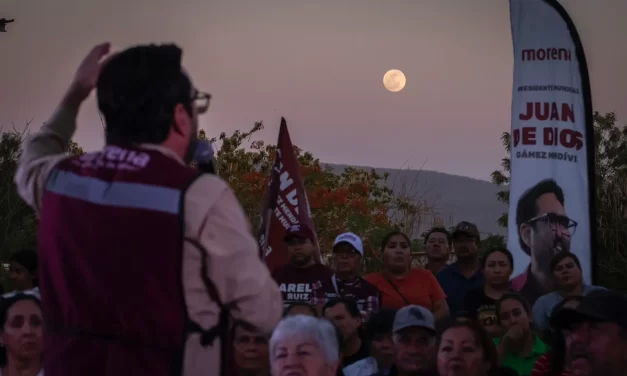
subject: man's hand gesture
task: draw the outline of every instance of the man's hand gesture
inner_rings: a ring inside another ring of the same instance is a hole
[[[81,102],[87,98],[96,85],[101,69],[105,61],[105,57],[110,53],[110,43],[106,42],[95,46],[92,49],[83,60],[76,71],[75,76],[69,90],[68,95],[75,101]]]

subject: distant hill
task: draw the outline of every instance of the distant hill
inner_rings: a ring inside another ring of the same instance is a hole
[[[489,234],[493,234],[506,236],[508,231],[497,224],[498,217],[508,209],[506,205],[496,200],[496,194],[500,189],[490,182],[457,175],[453,175],[432,171],[424,171],[375,168],[380,173],[389,172],[388,186],[396,191],[410,192],[428,203],[432,204],[437,214],[448,228],[461,221],[468,221],[476,224],[482,234],[482,238]],[[429,217],[414,231],[414,237],[429,228],[432,224]],[[325,164],[339,173],[349,166],[336,164]],[[355,166],[367,169],[372,167]]]

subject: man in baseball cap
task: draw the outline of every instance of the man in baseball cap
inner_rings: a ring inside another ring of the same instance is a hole
[[[398,310],[395,316],[392,330],[395,350],[395,365],[389,375],[408,374],[432,374],[435,368],[436,342],[436,336],[435,319],[433,315],[427,308],[416,305],[409,305]]]
[[[310,303],[315,286],[319,285],[321,280],[329,279],[333,273],[330,268],[322,264],[316,263],[314,256],[316,251],[315,238],[314,233],[308,225],[300,223],[292,226],[287,229],[284,236],[284,240],[287,246],[288,254],[290,262],[286,265],[275,268],[272,274],[273,277],[278,284],[282,293],[285,309],[295,303]]]
[[[337,236],[333,244],[334,273],[330,278],[321,280],[320,286],[315,289],[311,303],[316,306],[320,306],[332,299],[347,298],[355,301],[361,313],[362,322],[366,322],[373,313],[379,311],[380,301],[379,292],[375,286],[361,278],[361,266],[364,253],[362,238],[351,232],[346,232]]]
[[[556,330],[561,330],[565,338],[567,357],[571,364],[575,376],[614,376],[625,375],[627,368],[627,296],[621,292],[609,290],[592,291],[582,299],[578,307],[574,309],[564,308],[555,312],[551,319],[551,326]]]
[[[285,233],[284,240],[287,244],[291,241],[298,240],[302,243],[304,241],[309,240],[313,244],[315,240],[313,232],[306,224],[296,224],[298,225],[293,225],[288,228]]]
[[[470,290],[484,286],[485,281],[478,258],[480,243],[480,234],[476,225],[466,221],[462,221],[455,226],[451,234],[453,246],[457,261],[449,265],[437,274],[437,279],[446,295],[450,311],[451,316],[456,317],[463,316],[465,312],[464,302],[467,294]]]

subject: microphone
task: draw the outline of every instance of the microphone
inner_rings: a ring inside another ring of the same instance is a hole
[[[214,154],[213,145],[207,140],[198,140],[194,156],[194,160],[196,163],[198,168],[200,172],[216,175],[218,174],[214,161]]]

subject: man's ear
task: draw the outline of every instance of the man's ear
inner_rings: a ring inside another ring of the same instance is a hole
[[[191,119],[184,105],[179,103],[175,106],[173,120],[173,124],[172,128],[174,132],[184,138],[188,137],[191,130]]]
[[[525,223],[524,223],[519,226],[519,234],[520,238],[525,245],[530,249],[531,249],[531,240],[532,232],[533,230],[531,226]]]

